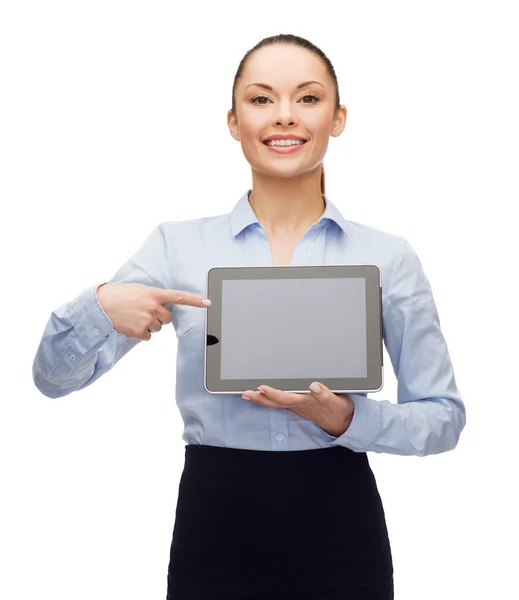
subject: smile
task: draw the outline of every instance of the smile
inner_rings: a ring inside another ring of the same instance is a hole
[[[278,146],[268,145],[263,142],[267,149],[273,152],[280,153],[280,154],[293,153],[298,151],[305,146],[307,142],[300,144],[294,144],[283,146]]]

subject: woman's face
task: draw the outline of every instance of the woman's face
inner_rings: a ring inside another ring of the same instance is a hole
[[[241,143],[245,157],[255,171],[270,175],[292,177],[317,168],[325,156],[330,136],[338,136],[344,129],[346,117],[346,107],[335,110],[335,92],[333,83],[322,60],[310,50],[288,44],[277,44],[256,50],[249,59],[241,80],[236,87],[235,104],[236,115],[228,112],[228,124],[232,136]],[[308,141],[294,152],[281,154],[271,150],[262,141],[273,134],[294,134]],[[253,84],[266,84],[273,89],[267,89]],[[318,83],[309,83],[298,89],[299,85],[310,80]]]

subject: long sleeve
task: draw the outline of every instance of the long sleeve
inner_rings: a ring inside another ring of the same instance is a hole
[[[423,456],[445,452],[455,448],[466,422],[466,411],[458,390],[446,342],[440,328],[440,323],[430,284],[417,255],[410,243],[402,237],[403,247],[393,266],[386,303],[383,307],[383,337],[398,383],[396,404],[386,400],[376,400],[358,392],[349,394],[355,405],[354,415],[350,425],[344,434],[338,437],[329,436],[335,443],[360,452],[371,451],[390,454]]]
[[[141,340],[129,338],[113,329],[113,324],[100,305],[97,295],[97,289],[102,282],[89,287],[73,300],[62,305],[53,311],[46,325],[33,362],[32,372],[35,385],[46,396],[52,398],[62,397],[90,385],[110,369]],[[139,283],[165,289],[169,288],[168,265],[168,249],[161,223],[147,237],[144,243],[136,253],[115,273],[109,282],[130,283]]]

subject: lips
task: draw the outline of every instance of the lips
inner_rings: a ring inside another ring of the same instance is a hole
[[[277,155],[286,154],[293,154],[302,151],[302,147],[306,144],[305,143],[299,144],[281,145],[283,146],[273,145],[267,145],[265,142],[264,144],[269,152],[279,154]]]
[[[296,134],[273,134],[262,140],[263,144],[264,143],[268,141],[279,141],[283,140],[302,141],[304,142],[308,140]]]

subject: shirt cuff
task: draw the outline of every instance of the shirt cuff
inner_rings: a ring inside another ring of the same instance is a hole
[[[67,315],[74,327],[80,337],[88,347],[92,347],[102,339],[108,337],[113,331],[113,324],[111,320],[102,308],[97,297],[96,291],[100,284],[96,284],[88,288],[71,304]]]
[[[336,444],[344,446],[356,451],[368,451],[372,443],[378,435],[381,429],[381,411],[380,402],[361,394],[353,393],[347,393],[347,396],[351,398],[355,407],[352,420],[346,432],[337,437],[332,436],[326,432],[323,432]]]

